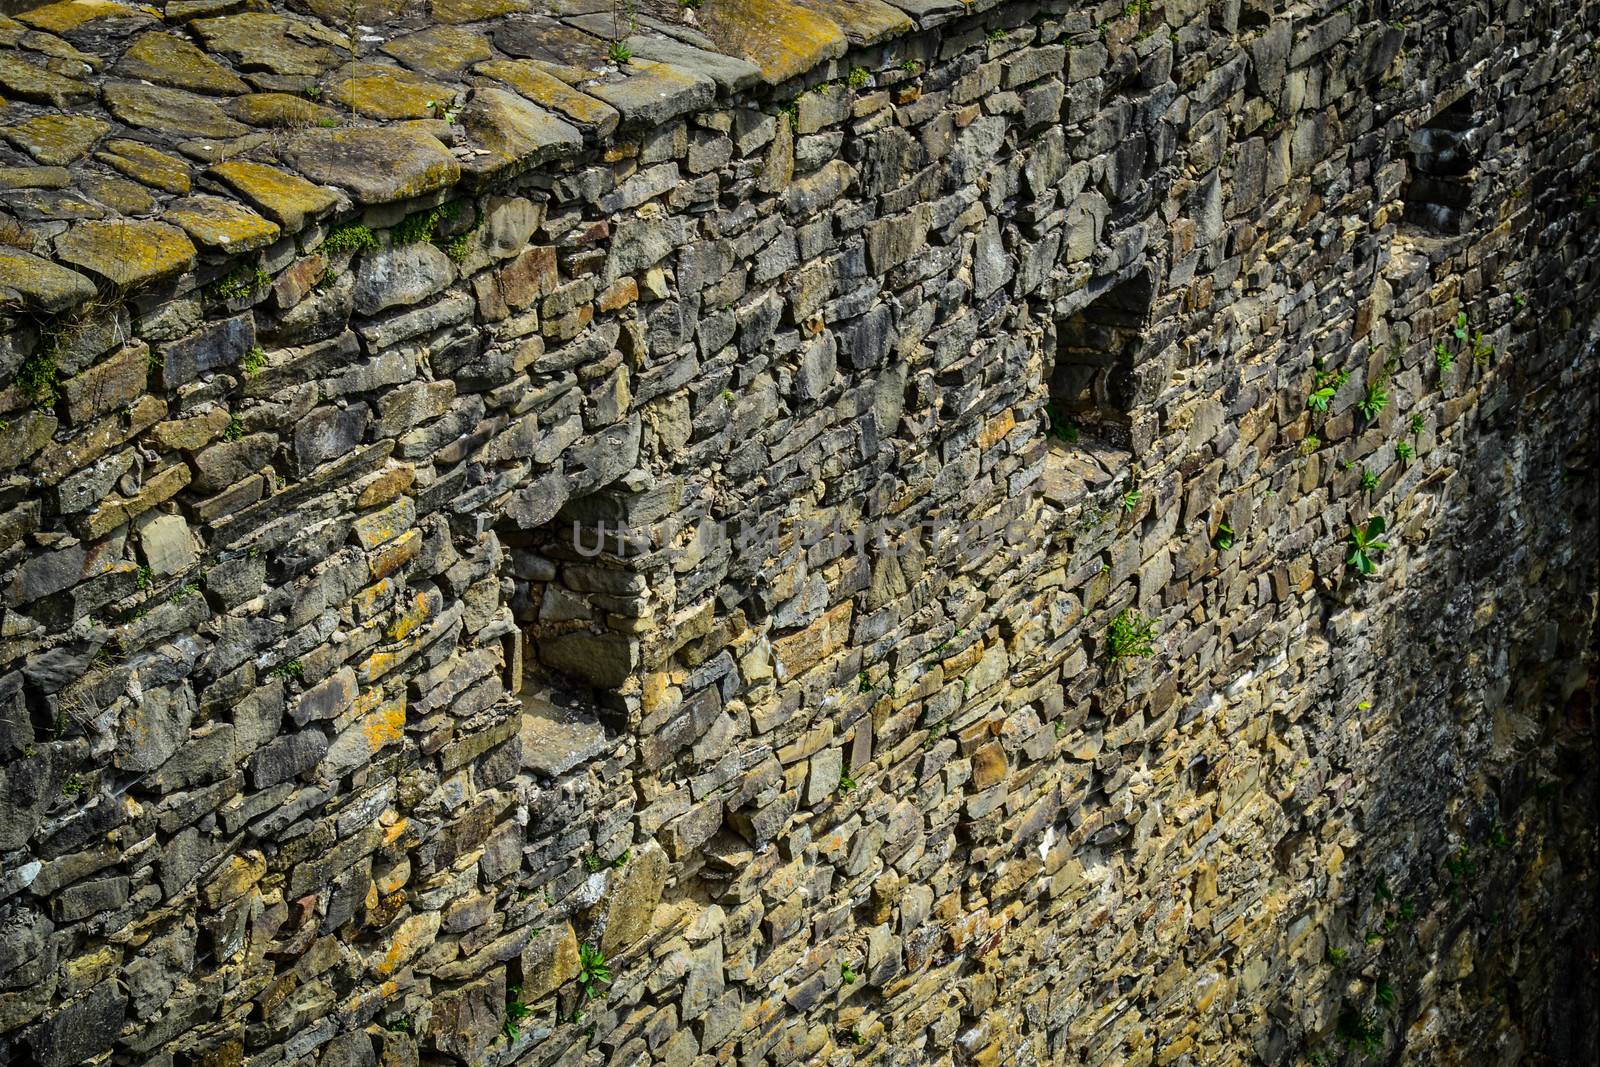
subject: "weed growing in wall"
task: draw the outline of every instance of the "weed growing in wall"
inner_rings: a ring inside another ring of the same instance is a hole
[[[1318,369],[1314,371],[1314,383],[1312,391],[1308,396],[1306,403],[1308,409],[1320,413],[1328,412],[1331,402],[1338,390],[1350,378],[1350,372],[1343,370],[1333,371]]]
[[[611,983],[612,976],[603,951],[598,948],[587,945],[579,945],[579,971],[577,979],[581,994],[580,1005],[596,998],[600,988]]]
[[[1389,545],[1381,539],[1387,525],[1381,516],[1374,516],[1363,526],[1359,525],[1352,528],[1347,537],[1348,549],[1347,564],[1363,576],[1372,575],[1377,569],[1377,563],[1374,557],[1387,550]]]
[[[502,1031],[509,1040],[515,1041],[520,1036],[519,1023],[531,1013],[531,1009],[521,999],[521,985],[512,985],[507,988],[507,996]]]
[[[1153,654],[1154,621],[1146,618],[1140,613],[1125,609],[1113,619],[1107,634],[1107,647],[1109,660],[1114,665],[1127,659],[1147,657]]]
[[[366,226],[356,223],[336,226],[329,232],[321,247],[324,252],[332,254],[347,252],[358,254],[379,248],[376,236]]]

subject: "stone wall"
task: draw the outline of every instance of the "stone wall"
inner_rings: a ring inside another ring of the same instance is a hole
[[[155,10],[78,0],[0,20],[0,303],[0,1061],[22,1065],[831,1064],[1591,1063],[1596,1053],[1595,684],[1600,7],[1590,4],[1144,0],[1135,3],[756,0],[642,6],[624,31],[603,3],[530,14],[515,0],[356,6],[199,0]],[[1370,575],[1351,559],[1356,530],[1372,533]]]

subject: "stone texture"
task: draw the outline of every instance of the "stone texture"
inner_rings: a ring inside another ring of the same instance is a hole
[[[177,0],[159,9],[70,0],[1,20],[0,322],[0,1062],[201,1064],[812,1063],[1289,1063],[1371,1058],[1420,1063],[1594,1061],[1592,946],[1595,519],[1591,440],[1597,235],[1585,189],[1594,129],[1585,9],[1461,12],[1427,0],[1360,6],[788,0],[637,7],[625,28],[596,3]],[[175,234],[192,245],[133,291],[52,251],[91,224],[117,228],[88,247],[102,264]],[[1386,526],[1363,576],[1351,531]]]
[[[56,254],[64,263],[90,273],[122,288],[139,288],[186,270],[194,263],[195,247],[181,229],[163,223],[125,220],[79,222],[56,240]]]

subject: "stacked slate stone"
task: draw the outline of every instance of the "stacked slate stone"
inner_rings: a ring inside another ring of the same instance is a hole
[[[1280,0],[705,0],[701,3],[315,0],[65,0],[0,17],[0,1057],[7,1064],[251,1065],[1269,1063],[1376,1052],[1418,1062],[1592,1062],[1600,1035],[1567,1008],[1596,992],[1594,680],[1600,7],[1590,3]]]

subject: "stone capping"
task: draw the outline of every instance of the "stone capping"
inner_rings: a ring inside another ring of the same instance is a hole
[[[20,157],[0,186],[0,311],[64,316],[89,302],[97,290],[180,293],[228,276],[245,262],[241,254],[367,208],[480,189],[532,167],[615,145],[618,129],[652,127],[720,101],[783,99],[786,85],[842,75],[845,54],[986,12],[1000,0],[707,0],[692,9],[662,0],[637,6],[633,24],[622,32],[607,0],[439,0],[380,22],[365,3],[354,46],[340,5],[328,0],[175,0],[161,8],[101,0],[60,0],[0,19],[0,97],[10,101],[0,135]],[[1054,0],[1012,18],[1081,6]],[[610,52],[618,38],[632,55],[620,64]],[[63,55],[82,71],[64,74]]]

